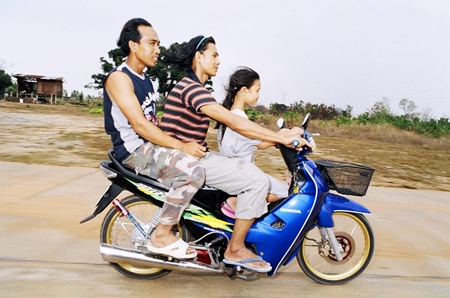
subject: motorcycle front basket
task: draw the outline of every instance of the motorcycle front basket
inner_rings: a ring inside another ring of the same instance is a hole
[[[359,196],[364,196],[366,193],[370,183],[373,173],[376,169],[366,166],[347,162],[324,160],[316,160],[315,163],[324,177],[330,189],[335,190],[341,194]]]

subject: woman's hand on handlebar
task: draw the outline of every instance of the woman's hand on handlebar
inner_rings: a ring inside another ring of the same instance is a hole
[[[285,140],[283,144],[287,147],[296,149],[299,151],[303,150],[303,148],[306,148],[312,151],[314,150],[314,146],[307,140],[301,137],[301,134],[297,133],[293,134],[289,134],[283,135],[283,136]]]
[[[278,132],[284,139],[283,145],[290,148],[294,148],[300,151],[305,147],[312,151],[314,147],[305,139],[301,137],[304,132],[305,131],[303,129],[298,127],[294,127],[290,129],[283,129]]]
[[[299,151],[303,150],[303,148],[306,148],[312,151],[314,150],[314,146],[309,143],[306,139],[299,137],[301,138],[292,139],[290,146],[286,146],[288,147],[297,149]]]

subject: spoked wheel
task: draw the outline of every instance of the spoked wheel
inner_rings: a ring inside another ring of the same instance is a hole
[[[101,243],[105,243],[117,247],[137,250],[143,253],[147,251],[146,246],[147,240],[127,217],[122,217],[116,209],[112,207],[107,214],[101,226],[100,239]],[[147,233],[151,227],[151,223],[159,207],[134,195],[122,199],[122,203],[142,226]],[[158,268],[139,267],[124,263],[110,263],[117,271],[129,277],[144,279],[153,279],[161,277],[169,273],[171,271]],[[180,227],[177,232],[181,234]]]
[[[307,233],[301,243],[301,247],[297,256],[297,260],[300,266],[307,276],[317,282],[324,284],[343,284],[355,278],[365,270],[369,263],[372,257],[374,249],[374,238],[372,229],[368,221],[363,215],[343,212],[337,212],[333,214],[333,220],[335,224],[333,230],[337,241],[342,247],[343,252],[342,255],[343,259],[339,262],[330,249],[330,244],[324,239],[322,239],[321,233],[317,227]]]

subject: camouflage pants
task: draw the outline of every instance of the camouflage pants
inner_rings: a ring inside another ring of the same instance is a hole
[[[205,171],[201,163],[193,157],[178,150],[163,147],[147,142],[142,145],[131,154],[123,163],[135,169],[136,173],[145,175],[155,179],[170,189],[163,207],[160,223],[166,225],[173,225],[179,222],[182,213],[192,198],[205,181]]]

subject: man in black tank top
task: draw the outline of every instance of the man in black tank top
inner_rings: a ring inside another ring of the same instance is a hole
[[[198,159],[205,155],[205,148],[195,142],[183,142],[168,135],[159,129],[156,114],[156,98],[152,84],[144,72],[146,67],[155,67],[159,57],[159,38],[153,27],[144,19],[137,18],[129,20],[124,26],[117,44],[127,56],[126,61],[120,66],[114,69],[106,78],[104,82],[104,96],[105,130],[110,135],[116,153],[122,162],[134,168],[137,173],[143,174],[159,181],[170,189],[164,204],[160,221],[148,244],[148,251],[169,256],[180,259],[188,259],[196,256],[196,250],[174,235],[171,231],[173,225],[177,224],[184,209],[197,191],[203,185],[205,178],[205,171]],[[177,184],[176,189],[171,186]]]

